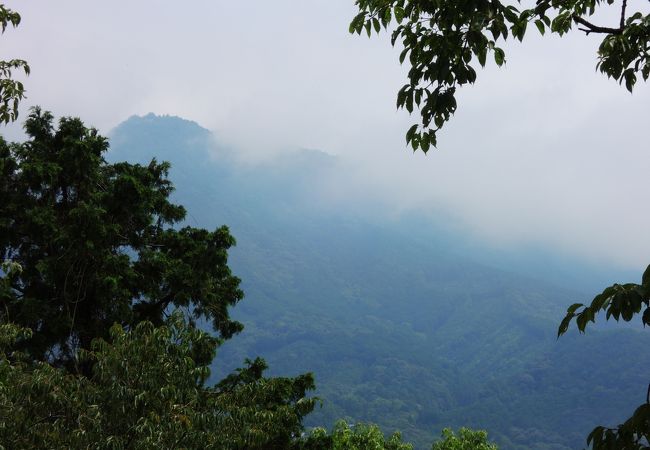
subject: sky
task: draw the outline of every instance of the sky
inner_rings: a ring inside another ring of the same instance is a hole
[[[283,152],[300,148],[318,149],[339,157],[346,167],[331,195],[362,192],[381,199],[393,215],[406,211],[442,212],[482,239],[499,246],[543,245],[600,264],[640,270],[650,261],[649,204],[650,156],[648,141],[650,86],[639,82],[633,95],[595,70],[598,38],[575,31],[567,37],[540,36],[533,27],[524,43],[506,44],[506,65],[479,70],[476,84],[460,90],[456,115],[440,134],[438,148],[426,155],[408,150],[403,135],[417,117],[395,109],[396,92],[405,82],[406,69],[398,64],[399,49],[392,49],[387,33],[370,38],[348,34],[348,25],[356,10],[353,0],[299,0],[251,1],[193,0],[184,3],[159,0],[95,2],[86,0],[10,2],[6,5],[22,13],[20,28],[4,33],[1,58],[23,58],[29,61],[33,74],[25,80],[28,98],[22,103],[24,119],[27,106],[39,105],[59,116],[74,115],[105,133],[130,116],[149,113],[178,115],[212,130],[220,143],[236,149],[248,162],[268,160]],[[3,130],[10,139],[21,138],[18,125]],[[603,21],[615,18],[606,12]]]

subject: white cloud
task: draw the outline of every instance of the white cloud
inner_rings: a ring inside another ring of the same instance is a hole
[[[595,71],[597,39],[576,33],[566,38],[536,38],[534,28],[525,44],[509,45],[506,68],[480,70],[477,84],[461,91],[458,114],[439,136],[440,148],[425,156],[405,149],[403,134],[415,119],[394,109],[395,94],[405,79],[387,35],[370,39],[347,34],[347,25],[355,10],[353,0],[279,0],[272,2],[197,1],[184,3],[151,0],[102,2],[68,1],[7,2],[23,14],[23,24],[3,35],[5,57],[27,58],[34,72],[27,81],[29,104],[39,104],[59,115],[77,115],[105,132],[130,115],[151,112],[181,115],[214,130],[221,140],[244,150],[249,158],[262,158],[286,148],[318,148],[343,157],[353,167],[341,184],[382,197],[396,209],[444,207],[483,236],[503,244],[530,241],[546,243],[591,258],[604,259],[627,266],[644,264],[650,255],[650,237],[643,226],[649,221],[647,176],[650,163],[646,134],[650,88],[640,84],[633,95]]]

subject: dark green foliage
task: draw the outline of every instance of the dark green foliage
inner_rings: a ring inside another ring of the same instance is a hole
[[[313,389],[313,380],[310,374],[295,378],[267,378],[262,375],[263,361],[255,361],[254,376],[241,378],[237,383],[211,388],[203,386],[210,373],[209,366],[196,362],[195,355],[207,351],[214,354],[215,342],[208,334],[186,324],[182,314],[174,314],[165,326],[155,327],[149,322],[141,322],[129,332],[117,324],[111,328],[109,341],[95,340],[90,351],[81,351],[79,359],[92,361],[93,373],[91,378],[75,376],[43,362],[33,362],[31,358],[15,350],[15,342],[30,338],[32,331],[9,324],[0,325],[0,449],[61,448],[132,449],[195,448],[232,450],[269,449],[285,450],[290,448],[301,431],[303,417],[313,409],[315,400],[305,397],[306,390]]]
[[[8,61],[0,60],[0,123],[8,123],[14,121],[18,118],[18,107],[19,103],[25,96],[25,90],[23,85],[20,81],[13,79],[13,71],[18,70],[23,71],[25,75],[29,75],[30,68],[26,61],[19,59],[13,59]],[[3,34],[9,25],[16,27],[20,24],[21,18],[18,13],[0,4],[0,33]]]
[[[638,407],[630,418],[616,428],[609,428],[601,426],[596,427],[590,434],[587,440],[594,450],[604,449],[623,449],[627,450],[648,449],[650,441],[650,403],[645,403]]]
[[[291,378],[283,377],[264,378],[263,373],[267,368],[266,362],[257,357],[254,361],[246,360],[247,366],[228,376],[216,385],[215,391],[225,404],[234,404],[238,408],[232,413],[234,417],[244,419],[249,422],[238,426],[236,433],[244,432],[253,441],[266,442],[262,448],[282,450],[291,448],[303,430],[302,422],[304,417],[314,409],[317,399],[306,397],[306,392],[315,389],[314,378],[310,373]],[[242,448],[247,448],[246,442],[242,441]]]
[[[413,446],[402,441],[400,433],[393,433],[390,437],[386,438],[379,428],[375,425],[362,423],[351,426],[343,420],[339,420],[329,435],[324,428],[314,428],[307,437],[303,438],[297,450],[412,450]]]
[[[456,111],[456,88],[475,82],[477,65],[485,66],[490,52],[499,67],[506,62],[504,51],[498,45],[509,37],[522,41],[531,22],[543,36],[547,30],[562,35],[571,30],[574,25],[586,33],[601,33],[605,35],[598,51],[598,70],[626,86],[631,91],[639,76],[645,81],[650,75],[650,16],[638,11],[627,11],[627,0],[623,0],[619,23],[614,27],[602,27],[594,24],[587,19],[608,4],[613,4],[614,0],[601,1],[595,0],[540,0],[529,3],[529,8],[497,0],[356,0],[359,11],[350,24],[350,31],[360,33],[365,30],[368,35],[389,27],[394,20],[397,24],[392,33],[392,43],[401,42],[403,49],[399,58],[401,63],[408,61],[410,68],[408,75],[409,82],[402,87],[397,96],[397,108],[406,108],[409,114],[419,107],[422,123],[413,125],[406,134],[407,143],[415,150],[419,148],[426,153],[430,147],[436,145],[436,133]]]
[[[489,442],[485,431],[475,431],[465,428],[461,428],[456,435],[451,429],[444,429],[442,433],[442,439],[434,443],[431,450],[498,450],[497,446]]]
[[[235,243],[225,226],[210,231],[188,227],[172,228],[185,217],[185,209],[168,201],[173,188],[167,177],[169,164],[153,160],[146,165],[122,163],[108,164],[103,157],[109,143],[93,129],[87,129],[79,119],[63,118],[55,129],[52,114],[34,108],[24,126],[30,140],[22,144],[9,144],[0,139],[0,259],[16,262],[23,268],[0,293],[2,319],[33,330],[33,338],[22,343],[32,358],[76,370],[74,355],[80,349],[88,350],[95,337],[108,337],[108,330],[115,323],[128,326],[145,320],[160,325],[170,307],[182,307],[191,318],[204,318],[225,340],[240,331],[241,324],[229,318],[228,309],[242,298],[238,279],[232,275],[227,263],[227,251]]]
[[[577,303],[570,306],[558,329],[558,337],[567,332],[571,321],[575,319],[579,331],[584,333],[588,322],[594,322],[600,313],[605,312],[605,320],[613,318],[618,322],[620,318],[628,322],[643,311],[641,318],[644,327],[650,324],[650,265],[645,271],[642,277],[641,284],[632,283],[622,284],[615,284],[604,289],[602,293],[596,296],[589,306]],[[588,442],[595,450],[602,449],[635,449],[648,448],[650,433],[650,384],[646,402],[638,407],[630,418],[616,428],[609,428],[601,426],[596,427],[589,435]]]
[[[579,331],[584,333],[588,322],[595,322],[596,317],[603,311],[607,320],[613,317],[618,322],[620,318],[627,322],[631,321],[635,315],[642,313],[641,320],[644,326],[650,325],[650,265],[643,274],[641,284],[632,283],[622,284],[615,284],[604,289],[602,293],[596,296],[589,306],[578,303],[572,304],[569,308],[558,329],[558,337],[566,332],[572,320],[575,319]]]

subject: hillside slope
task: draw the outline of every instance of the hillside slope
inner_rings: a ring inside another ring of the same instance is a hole
[[[187,207],[189,224],[209,228],[228,223],[239,244],[232,252],[232,268],[242,279],[247,297],[234,312],[247,329],[222,347],[215,362],[215,378],[239,366],[245,357],[264,356],[276,375],[314,371],[324,405],[309,418],[309,424],[330,426],[336,418],[376,422],[386,430],[399,429],[420,448],[428,448],[443,426],[485,428],[504,449],[580,449],[588,432],[596,424],[617,424],[642,400],[647,384],[645,373],[650,361],[647,351],[648,337],[640,330],[600,329],[583,336],[569,335],[557,341],[554,334],[565,307],[588,296],[549,283],[542,272],[535,278],[490,266],[488,256],[468,257],[464,235],[445,230],[444,224],[430,222],[430,231],[422,230],[422,218],[382,219],[363,205],[339,204],[324,201],[323,187],[336,178],[341,161],[318,151],[302,151],[258,165],[242,164],[227,150],[219,147],[209,131],[182,119],[150,115],[130,118],[112,132],[110,158],[144,162],[154,157],[172,162],[171,177],[176,186],[175,200]]]

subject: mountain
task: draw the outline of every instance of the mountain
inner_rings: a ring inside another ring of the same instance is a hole
[[[308,424],[330,426],[338,418],[379,423],[386,432],[397,428],[419,448],[428,448],[444,426],[484,428],[503,449],[564,449],[584,447],[586,434],[597,424],[617,425],[643,400],[648,380],[644,375],[650,361],[647,334],[633,328],[597,327],[582,337],[574,333],[556,340],[556,328],[568,304],[589,300],[589,292],[577,292],[557,280],[573,279],[580,290],[596,290],[605,271],[556,257],[550,252],[508,253],[493,250],[437,220],[417,213],[389,219],[358,200],[328,196],[333,185],[341,189],[343,161],[316,150],[299,150],[260,164],[241,163],[233,149],[224,148],[208,130],[178,117],[149,115],[129,118],[111,133],[110,159],[145,163],[154,157],[172,162],[170,177],[176,186],[174,199],[188,208],[188,225],[210,228],[227,223],[239,243],[231,254],[231,267],[242,279],[246,298],[232,313],[245,324],[245,331],[222,346],[213,366],[215,380],[239,366],[246,357],[264,356],[274,374],[290,375],[314,371],[323,405],[309,417]]]

